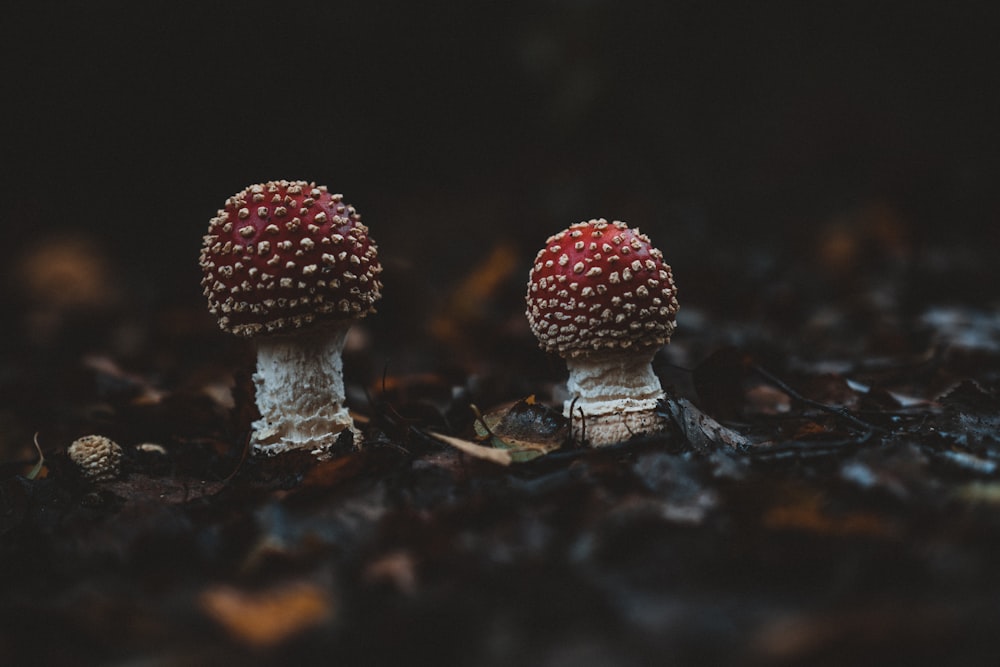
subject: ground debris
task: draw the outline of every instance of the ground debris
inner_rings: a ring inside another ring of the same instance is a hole
[[[230,586],[221,585],[210,587],[200,595],[200,605],[206,614],[221,625],[236,639],[258,648],[274,646],[327,621],[333,616],[334,606],[328,590],[307,581],[289,582],[262,590],[243,590]]]
[[[752,446],[752,441],[747,437],[722,425],[714,419],[702,412],[690,401],[684,398],[669,396],[663,399],[659,408],[660,413],[672,419],[692,448],[703,453],[709,453],[721,447],[731,448],[738,451],[744,451]]]

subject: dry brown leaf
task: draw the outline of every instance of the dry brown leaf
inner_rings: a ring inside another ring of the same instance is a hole
[[[764,525],[771,529],[790,529],[843,537],[848,536],[863,536],[884,537],[892,532],[891,526],[875,514],[860,512],[849,513],[837,516],[827,514],[822,510],[820,498],[806,498],[795,504],[774,507],[767,511],[763,518]]]
[[[373,561],[364,569],[363,574],[364,579],[369,582],[384,582],[389,583],[405,594],[413,594],[417,588],[416,564],[413,555],[408,551],[393,551]]]
[[[327,592],[314,584],[306,582],[295,582],[278,587],[259,591],[246,591],[230,586],[217,586],[204,591],[200,597],[200,605],[204,612],[225,628],[234,638],[259,648],[274,646],[293,636],[327,621],[333,615],[333,605]]]
[[[509,243],[501,243],[492,249],[491,253],[456,287],[450,296],[442,312],[431,320],[430,331],[437,339],[454,344],[460,343],[467,327],[483,319],[487,304],[493,299],[496,292],[505,283],[520,264],[520,258],[515,247]]]
[[[60,235],[44,240],[37,246],[25,252],[15,266],[15,279],[29,299],[35,303],[60,309],[104,307],[114,302],[119,296],[120,291],[113,276],[113,272],[105,252],[93,239],[84,236],[70,235]]]
[[[512,455],[510,450],[482,446],[470,441],[429,431],[428,434],[438,440],[476,458],[485,460],[505,466],[509,466],[512,462]]]
[[[700,452],[710,452],[722,446],[739,450],[747,448],[753,444],[749,438],[737,432],[722,425],[714,419],[702,412],[689,401],[683,398],[669,396],[664,399],[662,404],[665,414],[670,416],[681,430],[691,445]]]
[[[566,420],[558,413],[536,402],[533,395],[482,415],[475,405],[471,407],[476,417],[474,427],[478,441],[491,447],[510,451],[513,462],[520,463],[529,461],[559,449],[568,440],[568,429]]]

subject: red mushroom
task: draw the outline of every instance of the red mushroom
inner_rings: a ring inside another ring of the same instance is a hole
[[[568,389],[570,396],[563,407],[578,433],[585,426],[585,437],[593,447],[613,444],[637,434],[660,431],[667,423],[654,412],[664,393],[650,363],[658,348],[670,341],[679,304],[670,266],[664,263],[662,252],[651,246],[649,238],[622,222],[597,219],[578,223],[549,238],[545,247],[537,255],[528,284],[526,317],[542,348],[565,358],[569,370]]]
[[[357,445],[361,439],[345,407],[341,352],[351,323],[373,311],[381,289],[377,249],[355,209],[325,187],[302,181],[276,181],[252,186],[229,198],[210,223],[200,256],[204,291],[211,312],[217,316],[222,330],[257,340],[256,402],[262,417],[253,424],[253,451],[270,455],[302,447],[321,454],[346,429],[351,430]]]

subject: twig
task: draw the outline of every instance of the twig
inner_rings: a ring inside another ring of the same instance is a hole
[[[582,409],[580,409],[581,425],[580,441],[576,441],[574,437],[573,420],[573,414],[577,400],[579,399],[579,396],[574,396],[570,404],[569,411],[569,421],[570,441],[575,445],[583,446],[586,442],[586,416]]]
[[[876,435],[870,430],[859,437],[832,441],[819,441],[813,442],[793,441],[771,446],[756,446],[747,452],[755,460],[764,462],[788,459],[810,459],[843,454],[847,451],[852,451],[865,445]]]
[[[247,459],[250,448],[250,442],[253,431],[251,428],[246,435],[240,460],[235,468],[227,477],[222,480],[222,484],[225,485],[229,483],[236,475],[240,470]]]
[[[837,416],[858,426],[874,432],[886,433],[887,429],[867,422],[857,417],[845,408],[832,406],[806,397],[792,388],[778,377],[756,364],[750,364],[749,368],[793,399],[827,413]]]

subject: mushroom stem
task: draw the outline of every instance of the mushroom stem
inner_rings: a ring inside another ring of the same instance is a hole
[[[270,455],[294,449],[306,449],[315,454],[320,454],[335,443],[342,430],[351,429],[355,445],[360,444],[360,436],[345,406],[342,353],[349,325],[340,323],[319,327],[314,330],[300,330],[288,335],[278,334],[257,338],[257,371],[253,377],[256,388],[256,402],[262,417],[253,423],[252,447],[255,452]]]
[[[652,370],[651,362],[656,352],[656,348],[647,350],[597,352],[568,358],[567,365],[569,372],[567,387],[570,397],[564,404],[564,414],[572,419],[574,434],[584,437],[592,447],[604,446],[627,440],[634,435],[662,431],[667,425],[667,420],[655,413],[657,404],[664,394],[659,380]]]

